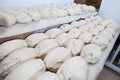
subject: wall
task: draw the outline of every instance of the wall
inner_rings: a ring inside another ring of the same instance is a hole
[[[60,4],[63,3],[73,3],[75,1],[73,0],[0,0],[0,7],[6,6],[4,7],[15,6],[32,6],[41,4],[54,3]]]
[[[120,23],[120,0],[102,0],[102,3],[100,8],[99,15],[105,19],[112,19],[116,21],[116,23],[117,21],[119,25]]]

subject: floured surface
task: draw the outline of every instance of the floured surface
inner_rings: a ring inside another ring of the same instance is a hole
[[[113,39],[106,49],[103,51],[101,60],[97,63],[95,64],[89,64],[88,75],[87,80],[96,80],[96,79],[101,71],[102,71],[104,64],[110,53],[112,49],[117,38],[119,34],[118,32],[114,37]]]
[[[24,24],[17,24],[13,26],[7,27],[0,27],[0,35],[1,33],[0,38],[2,38],[18,35],[24,33],[30,32],[33,31],[44,28],[47,28],[48,26],[57,25],[65,23],[68,23],[72,21],[79,20],[80,18],[84,18],[88,17],[92,15],[96,15],[98,13],[95,12],[91,13],[93,12],[89,13],[84,13],[80,15],[72,16],[63,17],[57,18],[43,19],[39,20],[41,21],[36,21]]]

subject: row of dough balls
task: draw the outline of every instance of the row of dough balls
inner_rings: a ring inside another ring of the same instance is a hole
[[[35,7],[27,8],[29,7],[24,8],[26,7],[21,8],[17,7],[19,8],[0,8],[0,25],[5,26],[9,26],[15,24],[16,22],[19,23],[24,23],[33,21],[37,21],[41,19],[48,18],[62,17],[67,16],[71,16],[81,14],[83,12],[95,12],[95,8],[94,7],[85,5],[77,4],[73,3],[75,4],[71,4],[57,5],[48,5]]]
[[[99,61],[102,55],[102,49],[106,48],[109,42],[108,38],[103,37],[100,33],[104,32],[105,30],[104,35],[108,32],[105,32],[110,29],[109,34],[111,34],[113,39],[113,37],[118,29],[117,24],[110,20],[104,21],[99,17],[97,16],[92,16],[92,17],[85,19],[86,20],[72,22],[71,24],[63,25],[58,28],[51,29],[44,33],[36,33],[29,36],[24,40],[22,40],[18,39],[9,41],[1,44],[0,47],[0,61],[1,59],[0,68],[0,73],[3,77],[7,75],[9,75],[4,79],[7,80],[14,80],[17,78],[21,80],[26,80],[29,78],[30,80],[34,80],[36,77],[36,80],[40,79],[44,80],[48,80],[49,77],[43,77],[51,74],[50,79],[55,78],[55,80],[65,80],[70,80],[68,79],[74,80],[78,79],[79,80],[85,80],[87,75],[87,63],[95,63]],[[98,35],[91,35],[91,33],[81,26],[87,27],[85,26],[88,25],[89,29],[95,28],[96,30],[96,26],[100,25],[105,26],[103,30],[101,30],[100,26],[99,27],[101,31],[100,31]],[[91,26],[94,22],[95,27]],[[28,75],[24,75],[25,72],[30,72],[26,74]],[[50,71],[51,72],[46,72],[46,69]],[[75,38],[74,35],[79,35]],[[110,31],[112,27],[113,31]],[[51,77],[53,73],[54,77]],[[57,73],[57,78],[55,77],[56,75]],[[76,31],[72,31],[70,30],[75,30]],[[52,72],[56,72],[56,74],[54,73]],[[30,66],[35,65],[32,67]],[[39,64],[37,62],[38,60]]]

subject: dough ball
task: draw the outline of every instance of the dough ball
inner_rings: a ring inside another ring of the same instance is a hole
[[[31,22],[32,20],[32,19],[27,13],[21,12],[17,12],[15,15],[16,19],[18,23],[22,23]]]
[[[59,46],[56,40],[54,39],[45,39],[47,40],[43,40],[39,42],[39,43],[35,48],[38,54],[38,57],[45,57],[47,55],[48,51],[49,51]]]
[[[75,27],[68,24],[62,24],[64,25],[60,26],[60,29],[64,31],[62,32],[67,32],[73,28]]]
[[[56,74],[48,71],[46,72],[45,72],[40,75],[35,79],[33,80],[58,80],[58,78]]]
[[[72,29],[67,33],[70,35],[72,36],[70,37],[77,38],[80,36],[81,32],[78,30],[80,29],[74,28]]]
[[[17,80],[15,79],[20,80],[28,80],[35,74],[40,71],[42,74],[45,70],[45,66],[44,62],[40,59],[35,59],[31,60],[21,65],[12,71],[4,80]]]
[[[64,33],[60,34],[60,35],[56,37],[56,41],[58,42],[59,46],[64,46],[67,41],[73,38],[72,37],[72,36],[66,33]]]
[[[42,33],[35,33],[30,35],[24,40],[27,42],[28,46],[33,47],[34,47],[42,40],[48,39],[49,38],[46,34]]]
[[[76,56],[77,57],[73,57],[65,61],[60,67],[57,72],[57,73],[59,80],[86,80],[87,76],[87,70],[88,66],[87,68],[87,63],[82,57]]]
[[[54,28],[49,30],[46,32],[46,36],[47,35],[51,38],[57,38],[55,37],[62,33],[64,32],[60,29],[58,28]]]
[[[67,11],[66,11],[63,9],[59,9],[55,10],[57,11],[58,18],[59,17],[67,16]]]
[[[14,16],[1,12],[0,13],[0,25],[5,26],[10,26],[15,24],[16,22],[16,18]]]
[[[77,28],[80,27],[81,24],[79,22],[75,21],[73,21],[70,25]]]
[[[93,29],[89,29],[89,33],[93,36],[97,36],[99,34],[99,30],[95,28],[91,28]]]
[[[22,63],[31,59],[32,59],[36,58],[37,54],[35,51],[35,49],[31,48],[21,48],[23,49],[19,49],[14,51],[0,63],[0,75],[2,73],[1,77],[2,76],[6,76],[8,74],[14,69],[18,66],[22,64]]]
[[[86,32],[85,32],[81,34],[79,38],[81,40],[85,43],[90,43],[90,42],[92,38],[90,33]]]
[[[48,55],[44,58],[44,61],[46,65],[47,69],[49,69],[51,71],[55,71],[56,73],[57,70],[61,65],[64,61],[71,57],[71,53],[70,50],[67,49],[63,47],[57,47],[59,48],[55,48],[49,52],[48,51]]]
[[[24,48],[22,47],[27,47],[27,42],[26,44],[25,40],[19,39],[14,39],[16,40],[12,40],[2,43],[0,46],[0,60],[7,56],[13,51],[17,49]]]
[[[89,28],[89,26],[85,25],[80,27],[79,28],[79,32],[81,33],[88,32]]]
[[[87,44],[89,45],[85,45],[82,50],[80,56],[84,58],[84,60],[85,58],[87,62],[90,63],[95,63],[99,61],[101,57],[102,53],[102,51],[99,46],[98,46],[95,44]]]
[[[51,18],[50,11],[49,9],[43,9],[40,11],[41,17],[42,18],[44,19],[45,18]]]
[[[31,15],[32,20],[36,21],[41,19],[41,14],[37,11],[31,11],[27,14],[29,14],[30,17]]]
[[[109,42],[107,39],[101,36],[97,36],[93,37],[93,38],[91,42],[92,43],[97,45],[102,49],[106,48],[108,46]]]
[[[56,17],[55,18],[58,17],[58,13],[56,8],[54,8],[50,10],[51,17],[54,17],[52,18]]]
[[[68,15],[72,16],[76,15],[76,13],[74,9],[74,7],[70,6],[66,9],[68,14]]]
[[[72,39],[67,42],[66,43],[66,48],[70,50],[71,51],[73,56],[75,56],[79,54],[81,50],[84,45],[84,44],[81,40],[77,39]]]
[[[78,20],[79,26],[79,27],[84,26],[87,22],[84,20],[80,20],[79,22]]]
[[[105,28],[105,26],[101,25],[97,25],[95,28],[100,32],[104,30]]]

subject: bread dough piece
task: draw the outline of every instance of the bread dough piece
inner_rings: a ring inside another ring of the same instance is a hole
[[[90,33],[86,32],[85,32],[81,34],[79,38],[81,40],[85,43],[90,43],[90,42],[92,38]]]
[[[32,18],[26,13],[22,12],[18,12],[13,15],[16,17],[16,21],[19,23],[24,23],[33,21],[32,20]]]
[[[67,11],[66,11],[63,9],[57,9],[58,18],[59,17],[67,16]]]
[[[84,32],[88,32],[89,28],[89,26],[85,25],[80,27],[79,28],[79,32],[84,33]]]
[[[99,30],[95,28],[91,28],[90,30],[89,28],[89,33],[93,36],[97,36],[99,34]]]
[[[76,15],[76,13],[73,6],[69,6],[66,10],[67,10],[68,15],[72,16]]]
[[[85,58],[87,62],[90,63],[95,63],[99,61],[102,55],[102,49],[101,51],[100,47],[95,44],[87,44],[89,45],[85,45],[82,50],[80,56],[84,58],[84,60]]]
[[[24,62],[28,60],[36,58],[37,54],[35,51],[35,49],[31,48],[21,48],[23,49],[19,49],[15,51],[14,51],[0,63],[0,75],[2,72],[3,77],[4,76],[8,74],[14,69]]]
[[[108,32],[110,31],[105,30],[101,32],[100,35],[109,40],[109,43],[111,41],[113,37],[112,33]]]
[[[12,71],[4,80],[17,80],[15,79],[20,80],[29,80],[32,76],[38,72],[39,72],[43,73],[45,70],[45,66],[44,62],[40,59],[34,59],[32,60],[31,60],[21,65]]]
[[[54,39],[45,39],[47,40],[43,40],[39,42],[39,43],[35,48],[38,54],[38,57],[45,57],[48,53],[48,52],[54,48],[58,47],[59,46],[56,40]]]
[[[48,39],[49,38],[46,34],[42,33],[36,33],[29,35],[25,40],[28,45],[28,46],[33,47],[34,47],[42,40]]]
[[[56,9],[57,8],[54,8],[50,10],[51,17],[54,18],[58,17],[58,14],[56,13],[58,13]]]
[[[104,30],[105,28],[105,26],[101,25],[97,25],[95,28],[100,32]]]
[[[75,21],[73,21],[70,25],[77,28],[80,27],[81,24],[79,22]]]
[[[16,18],[14,16],[1,12],[0,13],[0,25],[5,26],[10,26],[15,24],[16,22]]]
[[[79,22],[79,27],[84,26],[87,22],[85,20],[81,20],[77,22]]]
[[[92,43],[97,45],[102,49],[106,48],[108,46],[109,42],[107,39],[101,36],[97,36],[93,37],[93,38],[91,42]]]
[[[32,20],[36,21],[41,19],[41,14],[37,11],[29,11],[28,15],[31,16]]]
[[[62,24],[64,25],[60,26],[60,29],[64,31],[62,32],[67,32],[73,28],[75,27],[68,24]]]
[[[50,38],[54,38],[60,34],[64,32],[62,30],[57,28],[54,28],[49,30],[46,32],[46,36],[47,34]]]
[[[56,74],[48,71],[46,72],[45,72],[40,75],[35,79],[33,80],[58,80],[58,78]]]
[[[73,38],[72,36],[66,33],[64,33],[60,34],[60,35],[56,37],[56,41],[58,42],[59,46],[65,46],[65,43],[69,40]]]
[[[94,28],[96,26],[93,24],[90,23],[92,22],[88,23],[86,25],[84,25],[90,29]]]
[[[0,60],[1,60],[5,57],[7,56],[13,51],[20,48],[27,47],[27,42],[26,44],[25,40],[19,39],[14,39],[16,40],[12,40],[2,43],[0,46]]]
[[[71,50],[73,56],[75,56],[79,54],[81,50],[84,45],[83,41],[82,41],[78,39],[72,39],[67,42],[66,43],[66,48],[70,50]]]
[[[81,32],[78,30],[80,29],[74,28],[72,29],[67,33],[72,37],[74,38],[78,38],[80,36]]]
[[[87,67],[88,69],[87,63],[82,57],[78,56],[74,57],[73,57],[65,61],[60,67],[57,72],[57,73],[59,80],[86,80],[87,76]]]
[[[40,11],[41,17],[42,18],[44,19],[45,18],[51,18],[50,11],[49,9],[43,9]]]
[[[48,55],[44,58],[44,61],[48,70],[53,71],[57,71],[57,70],[61,65],[64,61],[71,57],[71,53],[70,50],[63,47],[57,47],[59,48],[55,48],[49,52],[48,51]]]
[[[78,15],[80,15],[82,11],[81,10],[81,5],[78,4],[74,6],[74,10],[76,15],[80,14]]]

